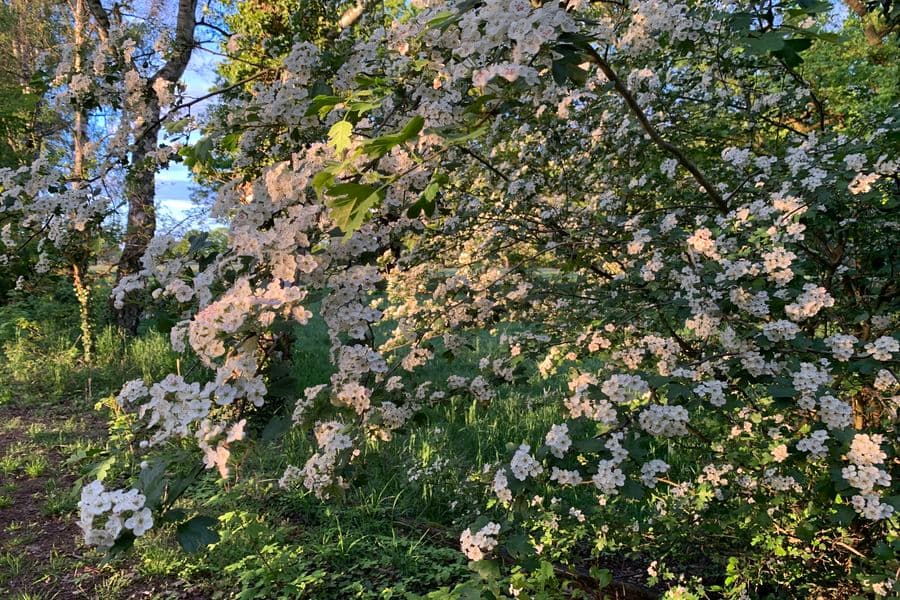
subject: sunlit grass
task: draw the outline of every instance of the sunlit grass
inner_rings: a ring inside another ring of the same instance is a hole
[[[480,403],[464,394],[429,403],[408,427],[395,432],[389,441],[370,440],[348,474],[351,484],[344,497],[324,502],[302,489],[278,490],[276,483],[288,464],[302,465],[313,451],[308,431],[296,427],[272,442],[254,441],[235,455],[234,478],[224,485],[213,472],[205,472],[177,505],[189,514],[200,513],[218,517],[220,541],[198,555],[187,555],[177,546],[172,526],[162,523],[138,540],[132,553],[139,576],[204,582],[204,591],[231,597],[241,588],[249,599],[287,590],[313,598],[374,597],[384,594],[421,593],[468,578],[465,558],[458,552],[458,534],[483,509],[486,491],[477,466],[507,459],[518,443],[539,444],[548,426],[559,418],[559,381],[532,382],[524,372],[514,386],[500,386],[493,400]],[[92,404],[115,393],[129,379],[157,380],[178,368],[193,381],[205,375],[190,363],[178,364],[166,334],[148,329],[132,340],[113,327],[101,327],[96,331],[94,364],[85,366],[78,355],[77,324],[62,320],[39,323],[35,318],[11,328],[0,323],[0,349],[19,370],[0,374],[0,401],[57,413],[62,418],[26,425],[14,419],[1,426],[24,435],[0,457],[0,472],[33,477],[51,475],[49,456],[63,456],[61,468],[72,477],[82,476],[107,455],[104,441],[87,438]],[[329,360],[330,344],[324,322],[317,318],[294,329],[289,365],[295,399],[306,387],[328,382],[333,370]],[[451,363],[441,360],[415,374],[408,389],[428,380],[440,389],[451,373],[471,377],[478,373],[477,357],[495,349],[499,333],[482,332],[475,340],[476,349],[464,353]],[[50,478],[37,501],[45,518],[70,518],[77,509],[78,489]],[[116,597],[130,582],[124,577],[104,578],[99,588],[85,590],[84,597]],[[256,436],[270,416],[288,416],[292,407],[274,402],[255,415]],[[21,527],[9,535],[29,537],[35,532]],[[51,579],[64,565],[45,569]]]

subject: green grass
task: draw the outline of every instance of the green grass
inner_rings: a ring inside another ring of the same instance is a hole
[[[76,303],[69,282],[62,280],[48,283],[42,293],[13,295],[13,301],[0,306],[0,359],[5,361],[7,367],[0,372],[0,405],[33,406],[64,405],[70,408],[90,408],[98,400],[116,392],[125,381],[136,378],[155,379],[175,370],[178,357],[171,349],[167,335],[151,329],[142,332],[141,336],[131,340],[118,328],[104,323],[109,321],[106,297],[109,290],[106,282],[98,282],[92,296],[91,314],[94,318],[94,356],[90,365],[84,363]]]
[[[45,489],[44,502],[41,508],[42,515],[51,516],[67,516],[73,514],[76,510],[78,501],[80,497],[79,491],[75,488],[67,485],[61,486],[52,480],[48,480]]]
[[[12,551],[5,552],[0,552],[0,575],[10,579],[19,575],[23,568],[24,559],[20,553],[16,553]]]
[[[275,484],[287,464],[302,465],[313,451],[307,432],[293,429],[276,442],[257,444],[241,457],[235,483],[225,490],[210,475],[204,478],[184,505],[219,517],[221,539],[198,557],[188,557],[176,549],[170,533],[158,531],[136,546],[143,574],[206,581],[226,589],[241,588],[240,598],[298,597],[321,598],[376,598],[409,597],[468,579],[467,561],[458,550],[458,534],[484,507],[485,488],[473,466],[508,459],[512,448],[523,440],[537,445],[558,414],[558,395],[545,393],[541,387],[526,384],[518,392],[501,388],[495,399],[483,406],[466,396],[455,396],[431,405],[415,418],[415,426],[396,433],[390,441],[370,441],[350,475],[353,480],[343,499],[322,502],[303,489],[280,491]],[[332,371],[323,357],[329,350],[324,325],[313,320],[309,326],[297,329],[291,362],[298,390],[327,381]],[[495,337],[486,333],[477,341],[481,348],[451,365],[436,365],[419,376],[441,383],[451,374],[472,374],[479,351],[494,343]],[[410,482],[409,470],[423,474]]]
[[[276,483],[288,464],[302,465],[313,451],[307,431],[291,430],[277,441],[251,443],[238,458],[234,478],[224,486],[212,472],[205,472],[178,505],[187,511],[217,516],[220,541],[191,556],[179,549],[171,526],[159,526],[140,539],[127,559],[139,576],[155,580],[176,579],[195,583],[201,595],[247,598],[409,598],[471,578],[465,557],[458,551],[458,533],[484,508],[485,488],[473,466],[508,459],[512,447],[524,441],[538,445],[550,423],[558,418],[558,382],[543,382],[550,389],[525,381],[515,388],[500,388],[494,400],[482,406],[467,396],[453,396],[426,407],[411,426],[394,434],[389,441],[370,441],[348,475],[352,482],[343,498],[322,502],[303,489],[279,490]],[[105,441],[84,438],[86,420],[75,416],[89,413],[95,403],[115,393],[129,378],[158,379],[175,370],[177,357],[170,349],[168,335],[150,329],[130,340],[111,326],[96,329],[95,358],[90,367],[81,362],[77,323],[59,307],[26,301],[0,309],[0,352],[12,367],[0,375],[0,405],[64,412],[62,419],[25,426],[12,420],[0,427],[25,433],[22,441],[12,445],[0,460],[0,473],[33,476],[52,475],[48,454],[61,455],[64,471],[81,477],[106,456]],[[321,319],[314,319],[306,326],[295,328],[285,380],[288,386],[285,396],[296,398],[306,387],[327,382],[332,372],[327,331]],[[500,333],[483,332],[475,342],[475,349],[451,363],[438,362],[419,373],[407,389],[430,379],[440,386],[451,373],[471,377],[477,372],[477,357],[492,350]],[[75,519],[78,490],[51,478],[46,481],[39,509],[46,518]],[[105,578],[84,597],[113,598],[125,593],[130,581],[123,575]],[[271,416],[289,414],[291,406],[274,403],[255,415],[256,427],[261,428]],[[46,565],[50,581],[72,564]],[[189,363],[179,366],[194,379],[204,375]],[[128,466],[116,463],[109,476],[114,477]],[[7,556],[7,570],[16,568],[15,556]],[[410,471],[420,475],[412,482]]]

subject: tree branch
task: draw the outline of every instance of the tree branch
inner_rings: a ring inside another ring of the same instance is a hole
[[[587,50],[592,61],[599,67],[640,123],[643,129],[658,146],[676,159],[681,166],[687,169],[722,213],[728,213],[728,206],[714,186],[692,161],[676,146],[664,139],[650,122],[631,92],[613,70],[607,61],[589,43],[582,46]]]
[[[105,9],[99,0],[86,0],[86,4],[97,25],[98,34],[102,42],[106,43],[108,40],[109,31],[111,27],[109,17]]]
[[[881,46],[883,43],[882,34],[878,32],[874,24],[868,20],[869,15],[869,11],[865,3],[861,0],[844,0],[844,3],[859,17],[863,32],[867,42],[870,46]]]
[[[195,16],[197,0],[179,0],[177,18],[173,45],[175,50],[172,56],[150,79],[151,84],[158,79],[168,82],[174,82],[180,79],[184,72],[190,59],[193,48],[195,44],[194,37],[194,31],[196,24]]]
[[[377,4],[381,0],[359,0],[356,4],[345,10],[338,19],[337,27],[329,32],[325,36],[327,41],[332,41],[338,37],[343,31],[352,27],[361,19],[365,12]]]
[[[225,38],[231,38],[234,34],[227,31],[218,26],[208,22],[204,19],[202,19],[196,23],[195,27],[205,27],[210,29],[218,33]]]

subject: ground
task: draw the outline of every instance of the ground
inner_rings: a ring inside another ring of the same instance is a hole
[[[81,534],[73,515],[77,499],[74,489],[81,467],[77,451],[87,452],[105,436],[105,424],[96,413],[68,409],[63,406],[44,406],[28,408],[0,406],[0,549],[0,596],[7,598],[77,599],[188,598],[194,596],[189,585],[173,580],[161,580],[143,576],[128,560],[115,564],[100,564],[97,553],[80,544]]]

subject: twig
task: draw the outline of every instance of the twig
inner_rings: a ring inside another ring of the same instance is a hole
[[[722,213],[728,213],[728,205],[712,184],[693,162],[676,146],[664,139],[650,122],[631,92],[614,71],[606,60],[589,44],[584,44],[583,48],[588,52],[592,61],[599,67],[640,123],[644,130],[658,146],[674,157],[694,178],[705,191]]]

